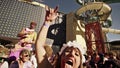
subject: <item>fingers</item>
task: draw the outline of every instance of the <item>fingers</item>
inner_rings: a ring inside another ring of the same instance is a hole
[[[45,6],[45,10],[48,11],[49,9],[49,7],[47,6]]]
[[[55,7],[55,9],[51,8],[50,9],[47,5],[45,8],[47,12],[48,11],[51,13],[57,13],[58,9],[58,6]]]
[[[59,7],[57,5],[54,10],[55,14],[57,12]]]
[[[51,14],[54,13],[54,9],[50,8],[50,12]]]
[[[50,9],[50,13],[57,13],[58,9],[58,6],[56,6],[55,9],[51,8]]]
[[[46,11],[52,13],[53,11],[53,9],[48,7],[47,5],[45,8]]]
[[[45,7],[46,11],[46,19],[44,20],[48,21],[52,21],[56,19],[58,15],[57,10],[58,12],[58,7],[57,5],[55,9],[51,8],[50,8],[47,6]]]

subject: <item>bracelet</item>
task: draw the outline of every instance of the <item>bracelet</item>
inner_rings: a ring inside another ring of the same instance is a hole
[[[48,28],[49,28],[50,25],[46,23],[43,25]]]

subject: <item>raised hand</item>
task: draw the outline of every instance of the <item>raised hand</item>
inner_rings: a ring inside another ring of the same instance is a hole
[[[46,17],[45,21],[51,22],[55,20],[56,19],[58,15],[57,10],[58,12],[58,7],[57,5],[55,9],[51,8],[50,9],[47,5],[46,7],[46,15],[45,19]]]

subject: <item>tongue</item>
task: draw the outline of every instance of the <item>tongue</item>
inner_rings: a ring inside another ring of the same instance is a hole
[[[73,68],[71,65],[67,64],[65,64],[65,68]]]

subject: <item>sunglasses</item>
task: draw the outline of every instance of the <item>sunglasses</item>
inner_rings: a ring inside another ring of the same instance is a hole
[[[29,57],[29,55],[24,55],[24,57]]]

